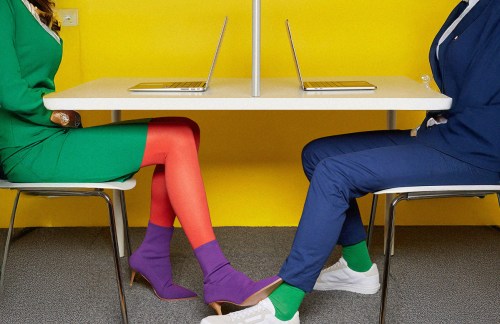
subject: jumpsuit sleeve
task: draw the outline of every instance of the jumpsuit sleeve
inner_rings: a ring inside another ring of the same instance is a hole
[[[461,97],[457,101],[457,105],[456,109],[460,112],[467,112],[471,114],[468,118],[471,124],[480,132],[484,134],[488,134],[490,141],[494,141],[500,143],[500,44],[500,4],[493,8],[497,13],[493,15],[491,21],[488,25],[493,26],[481,44],[481,48],[476,55],[468,69],[470,72],[466,77],[466,81],[461,92]],[[499,149],[500,149],[500,144],[497,144]]]
[[[15,46],[15,26],[13,9],[7,0],[0,0],[0,20],[1,24],[0,31],[0,108],[31,122],[42,125],[52,126],[56,125],[50,121],[51,112],[44,107],[42,96],[47,93],[51,90],[41,88],[37,89],[30,86],[27,81],[23,78]]]

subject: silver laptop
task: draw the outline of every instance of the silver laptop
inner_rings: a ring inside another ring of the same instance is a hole
[[[184,81],[162,82],[150,82],[140,83],[128,89],[129,91],[138,92],[202,92],[208,89],[209,84],[215,65],[221,45],[227,22],[228,18],[226,16],[220,33],[219,39],[213,60],[208,76],[207,81]]]
[[[372,90],[376,89],[376,86],[368,82],[364,81],[313,81],[303,82],[301,75],[300,67],[298,61],[293,41],[289,23],[288,18],[285,22],[290,42],[295,64],[300,84],[303,90],[308,91],[336,91],[343,90],[341,91],[350,90]]]

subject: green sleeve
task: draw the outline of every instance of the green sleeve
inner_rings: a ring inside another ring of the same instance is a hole
[[[8,111],[13,114],[37,124],[51,126],[55,126],[50,120],[51,112],[45,108],[42,97],[47,92],[51,91],[47,89],[33,89],[22,76],[15,45],[15,27],[12,7],[10,1],[6,0],[0,0],[0,20],[1,24],[0,31],[0,108]]]

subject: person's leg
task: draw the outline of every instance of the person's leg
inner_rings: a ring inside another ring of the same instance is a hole
[[[204,274],[204,299],[220,313],[219,301],[227,301],[235,304],[252,305],[266,297],[271,289],[280,282],[280,278],[274,277],[255,282],[242,273],[234,270],[223,254],[216,240],[211,224],[207,200],[198,161],[197,150],[198,140],[196,135],[199,131],[195,123],[185,118],[153,120],[148,126],[148,132],[142,166],[155,165],[164,165],[164,182],[157,181],[160,187],[162,182],[166,190],[159,189],[154,195],[166,195],[170,201],[170,205],[165,201],[154,210],[163,211],[172,210],[179,220],[187,237],[193,248]]]
[[[478,168],[420,144],[411,144],[377,148],[343,155],[322,160],[316,167],[307,196],[302,216],[292,248],[291,252],[280,273],[285,281],[301,288],[306,291],[310,291],[319,272],[333,247],[339,239],[343,227],[350,201],[367,193],[399,186],[496,183],[499,174]],[[355,237],[358,232],[354,232],[353,237],[343,239],[346,244],[359,242],[362,237]]]
[[[326,137],[317,139],[307,144],[304,148],[302,154],[302,159],[303,169],[307,177],[310,181],[318,163],[325,159],[352,153],[376,148],[408,144],[414,143],[414,138],[410,137],[410,130],[384,130],[382,131],[374,131],[346,134]],[[342,258],[347,264],[350,269],[357,272],[365,272],[372,269],[372,262],[370,258],[366,244],[366,237],[356,199],[351,199],[337,244],[342,245]],[[323,284],[322,290],[331,288],[330,285]],[[369,289],[375,292],[379,289]]]
[[[171,204],[166,188],[165,175],[165,165],[156,165],[152,178],[151,187],[150,221],[152,223],[159,226],[166,227],[173,227],[176,216]]]
[[[279,274],[285,282],[306,292],[310,291],[315,282],[320,270],[334,246],[342,240],[342,245],[352,245],[364,239],[364,233],[361,223],[355,229],[353,225],[346,229],[347,216],[351,206],[350,201],[367,193],[395,186],[471,183],[495,183],[498,179],[498,174],[477,168],[419,144],[411,145],[392,146],[345,154],[332,158],[327,158],[318,163],[315,169],[301,220],[291,252]],[[289,311],[286,317],[277,317],[287,321],[294,312]],[[275,313],[278,316],[283,306],[278,306]],[[273,302],[273,294],[269,297]]]
[[[156,295],[161,299],[185,299],[195,297],[196,293],[175,284],[172,279],[172,273],[170,259],[170,242],[172,238],[174,230],[174,222],[176,215],[171,203],[166,184],[165,169],[165,164],[157,164],[153,173],[151,185],[151,194],[150,217],[149,222],[144,239],[139,248],[130,256],[129,261],[130,267],[133,269],[131,281],[131,286],[134,279],[136,272],[140,273],[151,285]],[[146,150],[141,167],[145,166],[144,159],[147,153],[151,154],[154,149],[152,147],[151,136],[167,136],[163,134],[152,133],[153,128],[157,132],[168,133],[172,136],[176,136],[171,132],[167,131],[166,129],[160,130],[162,126],[152,128],[151,124],[166,124],[171,126],[176,125],[180,128],[189,128],[195,143],[196,149],[198,149],[199,143],[199,130],[196,124],[188,119],[182,118],[162,118],[151,120],[148,126],[148,131],[146,143]]]
[[[152,165],[159,165],[160,169],[155,172],[152,185],[152,198],[158,198],[152,201],[151,219],[152,223],[173,221],[176,214],[189,240],[194,249],[216,238],[212,228],[206,195],[198,161],[199,128],[194,122],[186,118],[163,118],[154,119],[149,123],[145,149],[141,167]],[[161,214],[166,211],[170,214]]]
[[[279,273],[285,283],[258,305],[232,315],[219,319],[209,317],[203,320],[203,324],[217,324],[231,323],[232,317],[249,318],[257,313],[266,318],[265,323],[299,323],[298,316],[296,298],[312,290],[319,273],[334,246],[338,242],[345,220],[350,201],[367,193],[398,186],[409,186],[499,183],[500,174],[475,167],[421,144],[409,144],[371,149],[324,159],[317,164],[312,177],[301,220],[289,255]],[[293,301],[289,302],[286,295],[280,298],[281,288],[285,284],[293,289],[287,289],[287,294],[294,294]],[[353,231],[354,238],[343,237],[346,241],[359,242],[361,231]],[[286,307],[285,315],[280,310]]]
[[[322,267],[339,238],[342,231],[350,201],[367,193],[398,186],[439,185],[494,183],[499,182],[499,174],[472,166],[433,149],[419,144],[410,144],[372,149],[325,159],[318,164],[312,178],[303,213],[291,251],[279,274],[286,283],[308,292],[312,289]],[[360,241],[361,230],[352,232],[351,238],[344,235],[344,242],[353,243]]]

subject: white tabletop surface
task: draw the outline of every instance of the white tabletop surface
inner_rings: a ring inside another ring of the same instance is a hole
[[[334,77],[321,79],[340,80],[363,80],[375,84],[378,88],[373,91],[327,91],[307,92],[300,89],[297,78],[262,78],[261,83],[261,97],[251,97],[251,78],[221,78],[213,79],[208,90],[200,93],[173,92],[163,93],[136,93],[126,90],[139,82],[171,81],[180,79],[164,78],[103,78],[88,82],[67,90],[50,94],[44,97],[46,108],[53,110],[445,110],[450,108],[452,99],[428,88],[423,84],[406,77],[398,76],[369,76],[365,77]]]

